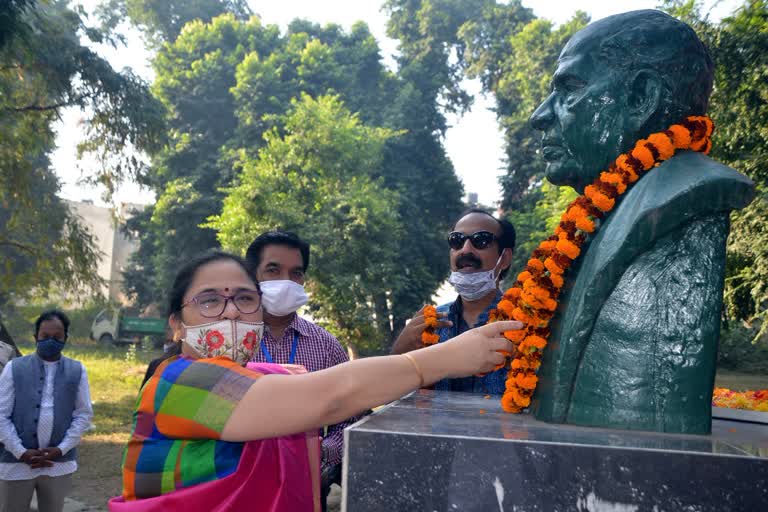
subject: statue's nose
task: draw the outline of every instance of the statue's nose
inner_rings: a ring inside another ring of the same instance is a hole
[[[549,127],[554,119],[554,113],[552,107],[553,94],[550,94],[538,108],[534,111],[529,120],[532,127],[537,130],[544,131]]]

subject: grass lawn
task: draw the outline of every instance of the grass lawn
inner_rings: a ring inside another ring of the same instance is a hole
[[[125,347],[113,348],[100,346],[94,341],[80,338],[69,340],[63,355],[83,362],[87,370],[94,412],[94,429],[86,433],[79,448],[79,469],[74,478],[72,497],[87,504],[101,507],[106,511],[106,502],[109,497],[121,494],[121,471],[122,451],[130,432],[133,412],[138,391],[149,361],[161,354],[161,350],[129,350]],[[19,343],[19,348],[25,355],[34,351],[34,345],[30,343]]]
[[[724,387],[736,391],[759,390],[768,389],[768,374],[750,374],[735,372],[724,370],[718,370],[716,377],[716,387]]]
[[[72,497],[87,504],[106,510],[106,500],[121,493],[121,471],[122,451],[130,432],[132,416],[139,387],[149,361],[161,354],[161,350],[130,350],[125,347],[114,348],[101,346],[97,343],[86,339],[71,339],[65,350],[65,355],[81,361],[87,369],[94,411],[94,429],[85,435],[79,449],[80,453],[79,470],[75,475]],[[748,389],[768,389],[768,375],[753,375],[720,370],[717,375],[716,386],[742,391]],[[339,491],[336,487],[328,510],[338,510]],[[35,348],[31,342],[18,344],[23,354],[30,354]]]

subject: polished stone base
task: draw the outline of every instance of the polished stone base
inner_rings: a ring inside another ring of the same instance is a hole
[[[700,436],[611,430],[542,423],[529,416],[504,414],[497,399],[462,393],[438,393],[421,390],[364,419],[346,430],[343,511],[499,511],[680,512],[768,511],[768,426],[714,419],[712,436]]]

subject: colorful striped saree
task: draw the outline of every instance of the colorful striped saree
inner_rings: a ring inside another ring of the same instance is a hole
[[[319,511],[319,440],[315,432],[242,443],[221,441],[220,434],[239,401],[258,378],[267,373],[302,373],[303,369],[270,364],[251,364],[245,369],[226,357],[194,360],[177,356],[162,363],[140,392],[131,437],[125,450],[123,461],[123,495],[109,501],[109,509],[114,512],[134,512],[167,511],[200,512],[240,510],[261,511]]]

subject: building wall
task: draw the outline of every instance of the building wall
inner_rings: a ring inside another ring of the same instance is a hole
[[[122,273],[127,265],[130,255],[138,249],[138,240],[133,240],[126,237],[120,228],[131,215],[133,211],[141,210],[144,206],[127,203],[123,203],[117,211],[85,202],[65,201],[95,237],[97,247],[101,254],[101,258],[95,270],[105,283],[101,291],[102,295],[116,302],[125,303],[126,299],[122,292],[121,286],[123,280]]]

